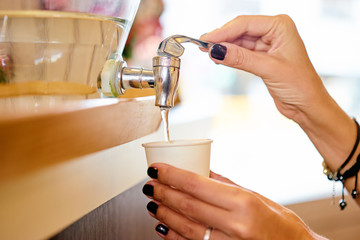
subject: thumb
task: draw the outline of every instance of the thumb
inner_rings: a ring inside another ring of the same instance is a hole
[[[271,62],[272,58],[265,53],[253,51],[239,46],[234,44],[224,42],[220,44],[215,44],[209,51],[209,56],[216,64],[220,64],[239,69],[252,73],[258,76],[263,76],[270,67]]]

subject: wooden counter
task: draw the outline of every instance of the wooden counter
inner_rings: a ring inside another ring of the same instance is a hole
[[[154,96],[147,97],[116,99],[97,99],[68,102],[34,111],[32,110],[10,111],[4,108],[0,110],[0,239],[45,239],[52,236],[99,206],[142,181],[146,178],[146,164],[145,155],[141,146],[141,142],[153,140],[153,135],[145,136],[156,131],[160,125],[161,119],[158,107],[154,107]]]
[[[48,166],[74,158],[109,148],[132,141],[155,131],[160,123],[160,116],[158,108],[154,106],[154,97],[120,99],[98,99],[70,102],[54,107],[42,109],[36,112],[22,111],[15,113],[0,112],[0,182],[36,169]]]

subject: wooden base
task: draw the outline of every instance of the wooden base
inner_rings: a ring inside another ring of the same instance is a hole
[[[1,112],[0,123],[0,182],[52,165],[123,144],[147,135],[155,131],[159,127],[161,120],[160,109],[154,105],[155,96],[126,99],[96,99],[63,103],[51,108],[38,111],[28,112],[21,110],[19,115],[8,111]]]

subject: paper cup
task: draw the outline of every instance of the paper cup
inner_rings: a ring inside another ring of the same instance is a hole
[[[173,166],[179,168],[190,171],[203,176],[209,177],[210,167],[210,161],[211,143],[214,142],[210,139],[191,139],[187,140],[176,140],[168,142],[153,142],[142,144],[145,149],[148,166],[154,163],[159,162],[168,164]]]

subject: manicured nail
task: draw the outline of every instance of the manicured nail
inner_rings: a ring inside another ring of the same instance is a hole
[[[147,171],[148,176],[154,179],[157,179],[158,177],[158,169],[153,167],[149,167]]]
[[[158,209],[158,205],[154,202],[152,202],[152,201],[148,203],[147,206],[147,210],[155,215],[156,215],[157,209]]]
[[[165,236],[168,234],[169,228],[162,224],[158,224],[156,227],[156,231]]]
[[[142,190],[142,192],[146,195],[150,197],[153,197],[154,191],[154,187],[151,185],[148,184],[144,185],[144,186]]]
[[[227,52],[227,47],[219,44],[215,44],[212,48],[211,51],[211,55],[213,58],[221,61],[224,60]]]

